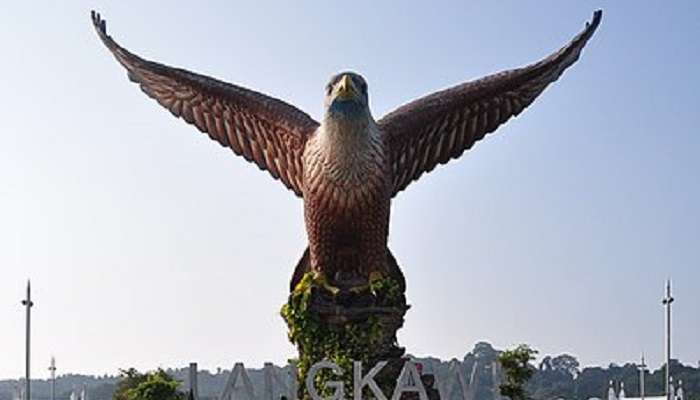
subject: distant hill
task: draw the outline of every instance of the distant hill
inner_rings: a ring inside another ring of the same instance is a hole
[[[612,364],[607,367],[592,367],[581,369],[575,357],[566,354],[545,357],[539,365],[533,367],[536,371],[527,388],[534,400],[552,400],[562,397],[569,400],[586,400],[592,397],[606,399],[609,381],[623,382],[628,397],[638,396],[639,378],[637,364],[630,363],[620,366]],[[423,366],[423,372],[434,374],[443,400],[503,400],[498,393],[501,372],[497,360],[499,352],[488,343],[480,342],[462,358],[445,361],[435,358],[416,358]],[[67,374],[57,378],[56,386],[57,400],[69,400],[71,392],[84,386],[88,388],[88,400],[110,400],[119,376],[91,376]],[[199,393],[202,400],[217,400],[230,374],[230,369],[213,372],[201,369],[198,374]],[[671,364],[674,379],[682,380],[687,400],[700,400],[700,368],[683,365],[673,360]],[[646,376],[646,390],[648,395],[663,393],[663,369],[657,369]],[[50,400],[50,383],[46,380],[32,380],[32,400]],[[262,369],[247,369],[257,397],[261,400],[264,392],[264,375]],[[0,400],[16,400],[17,379],[0,381]],[[166,371],[182,382],[183,391],[189,387],[187,367]],[[291,369],[287,367],[274,367],[275,374],[284,380],[290,375]]]

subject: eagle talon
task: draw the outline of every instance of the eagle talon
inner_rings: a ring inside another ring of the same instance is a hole
[[[314,278],[314,282],[320,287],[330,292],[334,296],[338,294],[341,290],[341,289],[329,283],[324,273],[322,272],[316,272]]]
[[[369,278],[369,283],[370,285],[376,282],[385,278],[385,274],[379,271],[374,271],[370,273]]]

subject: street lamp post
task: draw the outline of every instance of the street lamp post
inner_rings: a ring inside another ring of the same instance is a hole
[[[639,365],[640,379],[640,396],[641,400],[645,400],[645,396],[646,392],[645,387],[645,381],[646,367],[644,354],[642,354],[641,361],[641,365]]]
[[[665,386],[667,399],[672,400],[673,396],[670,384],[671,376],[670,368],[671,358],[671,307],[674,300],[671,294],[671,281],[667,280],[665,298],[661,301],[665,308],[665,320],[666,324],[665,337],[665,356],[666,360],[665,377]]]
[[[31,299],[31,293],[30,282],[28,281],[27,285],[26,294],[26,298],[22,300],[22,304],[26,309],[26,327],[25,348],[26,352],[25,357],[26,357],[25,364],[25,384],[26,384],[24,400],[31,400],[30,389],[30,338],[31,340],[30,333],[31,308],[34,304]]]
[[[56,374],[56,366],[55,359],[52,355],[51,359],[51,363],[49,369],[51,376],[51,400],[55,400],[55,394]]]

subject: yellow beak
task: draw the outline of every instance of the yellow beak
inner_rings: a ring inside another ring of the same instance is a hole
[[[357,93],[351,79],[348,74],[343,76],[337,85],[337,92],[336,97],[343,99],[348,99],[356,96]]]

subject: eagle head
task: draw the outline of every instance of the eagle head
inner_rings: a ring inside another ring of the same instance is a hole
[[[367,84],[364,78],[357,73],[349,72],[343,72],[333,76],[326,86],[325,98],[324,103],[327,118],[336,119],[366,119],[369,115]]]

